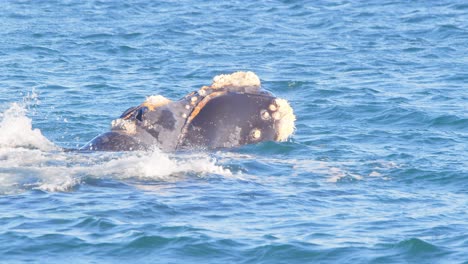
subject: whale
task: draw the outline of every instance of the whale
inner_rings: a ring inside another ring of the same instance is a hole
[[[97,136],[79,149],[83,151],[146,151],[156,149],[168,151],[199,149],[211,149],[230,148],[267,141],[286,141],[294,132],[296,119],[293,110],[287,100],[276,97],[271,93],[263,89],[259,78],[255,73],[239,71],[229,74],[222,74],[214,77],[211,85],[202,87],[198,90],[190,93],[178,100],[173,101],[160,95],[149,96],[142,104],[130,108],[123,112],[120,117],[112,121],[110,130]]]

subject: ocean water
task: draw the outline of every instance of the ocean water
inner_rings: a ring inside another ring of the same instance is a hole
[[[462,0],[422,1],[387,0],[379,1],[136,1],[42,1],[2,1],[0,12],[0,263],[407,263],[468,263],[468,30],[468,4]],[[123,153],[83,153],[63,152],[61,148],[76,148],[108,129],[111,121],[129,107],[141,103],[146,96],[159,94],[176,99],[211,82],[214,75],[248,69],[258,74],[265,88],[290,102],[297,117],[295,134],[285,143],[268,142],[233,149],[199,152],[163,153],[158,151]]]

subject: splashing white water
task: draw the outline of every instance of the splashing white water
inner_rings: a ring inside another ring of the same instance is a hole
[[[32,129],[32,120],[26,116],[26,111],[25,107],[17,103],[13,103],[10,108],[0,115],[2,119],[0,123],[0,148],[15,148],[22,147],[24,148],[39,149],[47,151],[58,149],[55,145],[42,135],[39,129]]]
[[[216,164],[216,160],[199,154],[195,156],[172,157],[167,154],[158,151],[150,152],[108,153],[104,152],[96,153],[79,153],[54,151],[50,152],[35,149],[15,148],[0,148],[0,193],[15,193],[30,189],[37,189],[45,191],[68,191],[72,190],[86,179],[106,179],[123,180],[134,179],[146,181],[175,181],[180,180],[188,173],[193,173],[200,177],[210,174],[222,175],[228,177],[232,175],[230,171]]]
[[[132,152],[126,153],[118,158],[112,159],[102,163],[97,163],[91,166],[88,174],[97,177],[110,177],[120,179],[136,178],[144,180],[158,180],[173,181],[179,177],[176,176],[191,172],[199,175],[210,174],[217,174],[227,176],[232,175],[230,171],[216,164],[216,160],[212,159],[207,156],[201,155],[175,156],[156,150],[152,152]]]
[[[102,178],[119,180],[136,179],[143,180],[174,181],[189,173],[193,173],[199,176],[214,174],[228,176],[232,175],[230,171],[216,164],[217,162],[206,154],[186,155],[172,155],[158,151],[145,152],[112,153],[102,152],[90,153],[64,152],[43,136],[40,130],[32,128],[32,120],[26,116],[27,111],[26,104],[13,103],[4,113],[0,113],[0,194],[18,193],[26,190],[37,189],[45,191],[69,191],[82,183],[84,179],[95,178]]]

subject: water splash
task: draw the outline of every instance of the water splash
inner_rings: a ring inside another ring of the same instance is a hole
[[[91,153],[69,152],[64,152],[53,143],[43,136],[40,130],[32,127],[32,119],[26,116],[29,106],[39,101],[36,94],[32,93],[26,96],[22,104],[14,103],[4,112],[0,114],[1,119],[0,124],[0,194],[8,194],[22,192],[26,190],[37,189],[45,191],[69,191],[74,189],[86,179],[92,178],[97,179],[107,179],[122,180],[135,179],[147,181],[174,181],[189,173],[193,173],[199,176],[214,174],[226,176],[232,175],[229,170],[217,165],[217,161],[207,154],[173,155],[156,150],[149,152],[110,153],[104,152]]]
[[[186,173],[195,173],[200,176],[208,174],[216,174],[226,176],[231,176],[232,174],[229,170],[217,165],[217,161],[205,154],[172,155],[156,150],[150,152],[128,152],[104,162],[96,161],[89,169],[88,174],[93,177],[99,178],[104,177],[111,177],[115,179],[129,179],[173,181],[178,179]],[[100,159],[112,154],[106,153],[96,157]]]
[[[20,148],[18,147],[33,149],[38,149],[47,151],[59,149],[54,144],[44,137],[39,129],[32,129],[32,120],[26,116],[26,108],[25,104],[21,105],[17,103],[13,103],[4,113],[0,114],[1,119],[0,126],[0,148]]]

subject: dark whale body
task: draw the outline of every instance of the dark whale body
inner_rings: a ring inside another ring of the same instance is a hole
[[[92,140],[80,149],[86,151],[117,151],[150,150],[158,148],[164,151],[171,151],[189,149],[204,149],[227,148],[256,143],[263,141],[284,140],[284,135],[280,135],[285,118],[289,126],[294,126],[294,116],[291,111],[281,111],[280,104],[276,97],[257,86],[237,86],[227,85],[220,88],[209,87],[205,86],[197,92],[193,92],[178,101],[171,102],[168,100],[157,104],[146,103],[129,109],[122,114],[120,118],[114,121],[110,132],[103,133]]]

